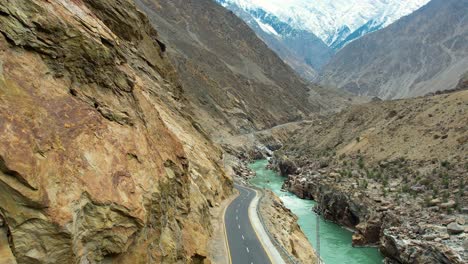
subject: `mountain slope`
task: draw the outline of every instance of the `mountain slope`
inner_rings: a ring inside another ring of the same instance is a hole
[[[383,30],[368,35],[344,47],[323,69],[321,83],[336,86],[361,95],[377,96],[387,99],[421,95],[434,91],[454,88],[468,68],[468,0],[432,0],[429,4],[409,16],[403,18]]]
[[[309,101],[309,89],[301,78],[261,41],[245,23],[232,13],[210,0],[171,1],[167,0],[137,0],[138,4],[146,13],[163,38],[168,42],[167,48],[182,79],[183,88],[193,105],[195,113],[203,129],[210,135],[218,137],[227,133],[245,133],[300,119],[312,112],[329,107],[326,100],[321,100],[320,96],[313,96]]]
[[[412,264],[417,263],[467,263],[468,253],[465,249],[466,241],[466,227],[464,219],[456,224],[456,219],[466,218],[468,161],[468,91],[459,91],[439,95],[399,100],[374,102],[350,107],[337,114],[317,117],[288,138],[284,146],[276,155],[280,168],[287,168],[290,174],[283,187],[301,197],[314,199],[319,204],[316,208],[325,218],[355,230],[352,240],[354,246],[379,245],[380,251],[387,259],[386,263]],[[452,233],[452,225],[462,230]]]
[[[208,258],[207,244],[213,231],[210,221],[210,209],[231,193],[232,184],[221,167],[222,152],[198,130],[187,108],[177,75],[166,56],[165,49],[157,33],[143,14],[137,10],[133,2],[125,0],[40,1],[36,0],[0,1],[0,242],[0,254],[3,258],[7,251],[15,263],[199,263]]]

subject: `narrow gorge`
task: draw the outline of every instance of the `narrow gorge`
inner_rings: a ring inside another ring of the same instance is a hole
[[[245,22],[233,12],[213,0],[8,0],[0,2],[0,264],[122,263],[207,264],[283,263],[319,263],[319,257],[328,264],[377,263],[398,264],[467,263],[468,231],[468,98],[466,74],[457,67],[448,84],[421,90],[433,92],[421,97],[389,101],[352,94],[356,90],[311,83],[319,73],[308,64],[321,65],[333,55],[329,48],[312,33],[292,30],[284,22],[280,23],[292,46],[297,44],[307,56],[287,51],[278,55],[264,42],[266,37],[250,27],[256,23]],[[459,26],[452,46],[464,48],[464,26]],[[320,251],[317,243],[316,218],[322,226]],[[324,50],[320,53],[308,48],[309,44]],[[465,18],[459,9],[454,20]],[[466,60],[464,53],[459,51],[460,62]],[[264,13],[263,18],[278,21]],[[451,72],[448,63],[443,71]]]

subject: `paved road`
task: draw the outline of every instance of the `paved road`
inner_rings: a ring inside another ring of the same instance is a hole
[[[257,194],[251,189],[237,185],[234,186],[241,194],[227,207],[225,215],[225,223],[227,236],[232,264],[271,264],[270,260],[255,232],[251,224],[248,214],[248,209],[252,200]]]

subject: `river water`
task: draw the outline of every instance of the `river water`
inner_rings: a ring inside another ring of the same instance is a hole
[[[383,258],[377,248],[355,248],[351,246],[351,242],[352,232],[333,223],[325,221],[322,217],[319,218],[320,256],[326,264],[367,264],[382,263]],[[272,190],[294,214],[298,216],[298,222],[301,228],[313,246],[317,249],[316,240],[316,221],[317,215],[312,211],[312,207],[315,205],[315,201],[300,199],[293,194],[288,192],[282,192],[281,188],[284,178],[274,171],[265,169],[268,162],[267,160],[261,160],[249,165],[250,168],[256,172],[256,177],[251,180],[251,184],[260,188],[266,188]]]

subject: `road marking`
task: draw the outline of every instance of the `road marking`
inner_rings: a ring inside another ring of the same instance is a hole
[[[246,247],[247,252],[250,253],[249,249],[250,248]]]
[[[236,214],[236,220],[238,220],[238,216]]]
[[[225,216],[226,218],[226,212],[228,208],[239,195],[239,193],[236,198],[232,200],[231,200],[230,204],[225,206],[223,211],[224,211],[222,218],[223,218],[223,226],[225,237],[225,248],[226,252],[227,252],[228,264],[232,264],[232,259],[231,255],[229,242],[228,238],[226,225],[226,221]]]
[[[240,229],[240,225],[238,225],[238,229]]]
[[[244,236],[242,234],[242,239],[245,240]]]

